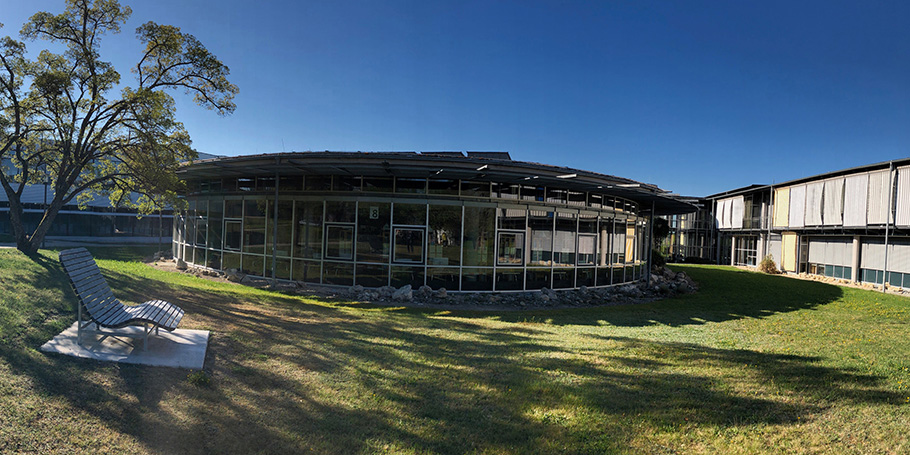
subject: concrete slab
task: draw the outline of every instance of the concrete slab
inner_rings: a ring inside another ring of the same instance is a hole
[[[41,351],[97,360],[146,365],[194,369],[202,369],[208,343],[209,331],[197,330],[177,329],[172,332],[161,330],[159,335],[150,334],[148,350],[143,350],[142,327],[126,327],[118,329],[102,329],[112,333],[98,334],[84,333],[82,346],[77,343],[77,322],[40,347]],[[141,338],[133,338],[123,335],[133,335]]]

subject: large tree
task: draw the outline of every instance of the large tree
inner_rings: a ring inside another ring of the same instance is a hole
[[[145,48],[141,60],[131,69],[136,78],[132,85],[121,84],[121,75],[100,54],[101,38],[108,33],[118,33],[132,11],[115,0],[67,0],[64,13],[57,15],[39,11],[24,25],[20,33],[23,40],[45,40],[56,44],[62,54],[44,50],[31,60],[23,42],[7,37],[0,40],[0,155],[4,167],[0,172],[0,181],[9,201],[9,216],[18,249],[29,254],[36,251],[60,209],[68,204],[84,203],[95,197],[109,197],[113,205],[131,205],[146,214],[174,196],[180,185],[174,171],[179,163],[196,157],[187,131],[175,118],[175,103],[168,91],[177,90],[192,95],[195,102],[222,115],[233,113],[236,87],[227,80],[229,69],[192,36],[175,27],[148,22],[137,28],[136,36]],[[52,196],[34,233],[25,231],[21,198],[26,185],[41,183],[49,180]],[[140,195],[136,201],[130,199],[131,192]]]

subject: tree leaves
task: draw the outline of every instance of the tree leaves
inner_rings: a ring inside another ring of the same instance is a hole
[[[22,27],[21,37],[31,40],[44,40],[65,45],[62,55],[44,49],[33,62],[27,59],[24,44],[9,37],[0,40],[0,156],[13,166],[0,174],[0,181],[11,202],[10,214],[20,249],[36,249],[59,209],[75,200],[81,205],[99,195],[110,197],[112,205],[137,207],[144,214],[170,203],[177,203],[182,184],[174,172],[180,163],[196,158],[188,132],[175,116],[175,103],[168,91],[180,91],[192,96],[196,103],[221,115],[231,114],[236,107],[233,100],[239,89],[228,81],[229,69],[193,36],[182,32],[177,27],[148,22],[136,29],[136,36],[145,48],[143,56],[132,70],[136,77],[136,85],[122,88],[119,94],[112,93],[122,79],[111,63],[101,60],[101,37],[108,33],[118,33],[133,11],[115,0],[67,0],[64,12],[56,15],[39,11]],[[45,179],[53,181],[54,199],[47,209],[46,215],[30,238],[21,230],[21,206],[19,199],[25,184]],[[132,193],[140,194],[137,200],[130,199]]]

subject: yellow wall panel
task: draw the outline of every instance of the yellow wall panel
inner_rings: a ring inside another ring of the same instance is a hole
[[[774,201],[773,226],[776,227],[789,227],[789,188],[783,188],[775,190]]]

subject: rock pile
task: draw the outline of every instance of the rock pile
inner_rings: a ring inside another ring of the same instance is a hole
[[[691,293],[697,291],[697,283],[683,272],[677,273],[666,267],[653,270],[649,280],[603,288],[589,288],[583,285],[577,289],[559,290],[544,288],[538,291],[513,292],[453,293],[441,288],[435,290],[425,285],[415,289],[410,285],[399,287],[385,286],[377,288],[365,288],[359,284],[349,287],[310,286],[300,283],[285,281],[274,282],[268,279],[246,275],[238,269],[228,269],[222,272],[192,268],[184,271],[198,276],[216,276],[249,286],[322,297],[371,303],[397,305],[435,305],[496,308],[509,307],[517,309],[575,307],[640,303],[680,294]]]

